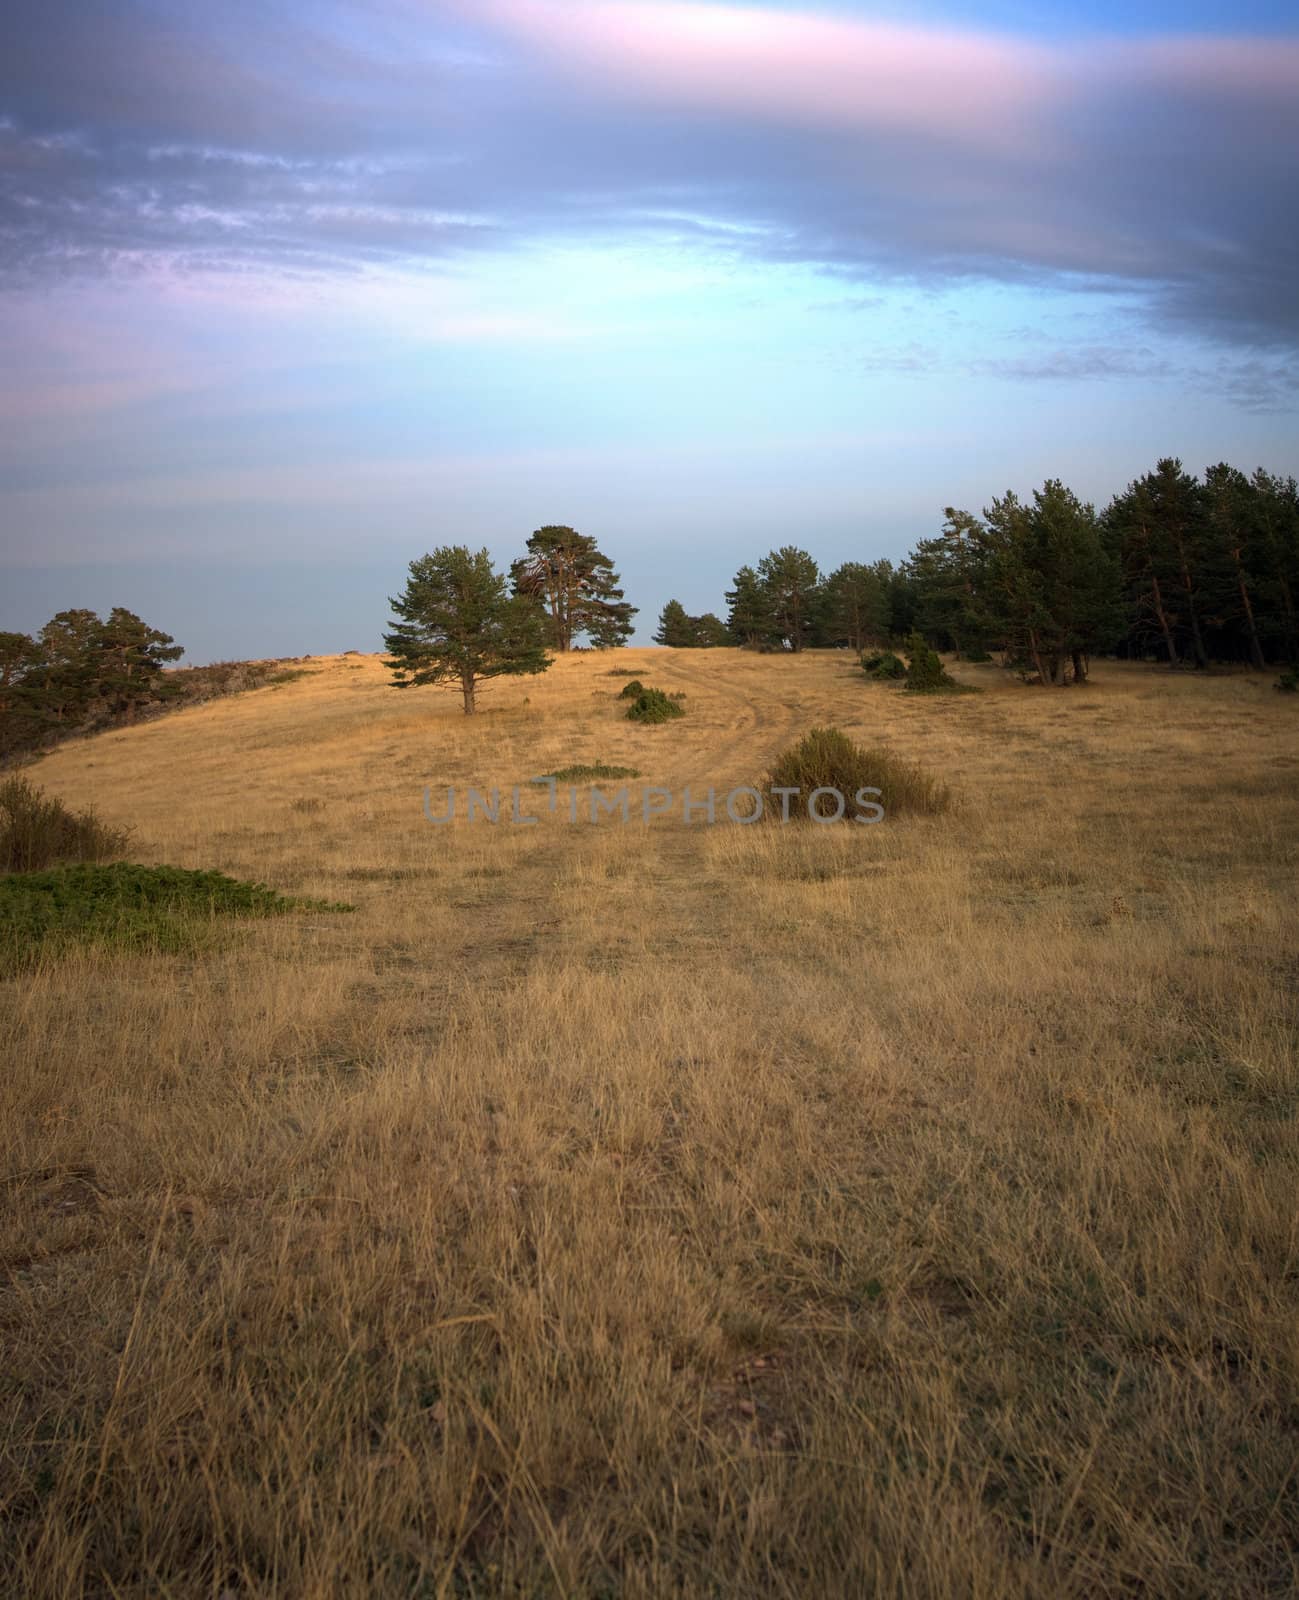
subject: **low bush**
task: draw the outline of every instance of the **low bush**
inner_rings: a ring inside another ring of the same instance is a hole
[[[92,810],[72,812],[59,799],[47,796],[23,777],[12,777],[0,785],[0,872],[27,873],[66,863],[99,862],[120,858],[127,846],[131,831],[113,827],[97,818]]]
[[[1281,673],[1273,687],[1278,691],[1285,693],[1294,693],[1299,692],[1299,667],[1292,667]]]
[[[662,723],[683,716],[685,712],[682,707],[661,690],[650,688],[644,690],[632,703],[627,712],[627,719],[651,724]]]
[[[947,811],[953,802],[950,789],[919,766],[882,749],[857,746],[842,730],[828,727],[813,729],[775,761],[768,777],[758,786],[764,797],[764,816],[773,819],[782,816],[784,800],[776,791],[780,789],[798,789],[799,798],[790,798],[789,816],[806,819],[812,794],[817,789],[835,790],[844,797],[846,819],[872,814],[858,809],[855,796],[863,789],[879,789],[875,802],[882,806],[886,815],[934,815]],[[819,816],[831,817],[839,810],[835,799],[823,795],[815,805]]]
[[[907,670],[906,663],[893,652],[885,651],[866,656],[862,661],[863,670],[869,678],[879,681],[897,680],[906,676]]]
[[[639,679],[632,678],[620,691],[619,698],[624,699],[636,699],[645,692],[645,687]]]
[[[77,946],[93,946],[128,952],[188,952],[200,947],[218,917],[247,918],[279,915],[296,910],[351,911],[350,905],[285,897],[263,884],[240,881],[215,872],[117,862],[110,865],[80,864],[57,867],[47,871],[0,876],[0,972],[10,973]]]

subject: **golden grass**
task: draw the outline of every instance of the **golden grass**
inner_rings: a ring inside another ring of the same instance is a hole
[[[981,667],[955,669],[984,695],[921,700],[864,681],[847,656],[630,651],[616,662],[687,698],[688,717],[661,729],[626,722],[606,655],[586,655],[492,692],[472,723],[447,696],[389,690],[378,658],[318,660],[313,677],[60,749],[35,770],[50,792],[136,829],[141,858],[216,869],[360,909],[254,926],[203,959],[78,957],[0,989],[7,1060],[0,1086],[5,1431],[0,1449],[0,1592],[36,1596],[1199,1596],[1292,1594],[1299,1585],[1299,967],[1295,900],[1299,718],[1265,683],[1106,665],[1079,691],[1026,690]],[[431,827],[422,816],[423,785],[509,784],[577,762],[625,765],[666,786],[746,783],[809,726],[828,723],[930,768],[960,796],[952,815],[862,828],[567,825]]]

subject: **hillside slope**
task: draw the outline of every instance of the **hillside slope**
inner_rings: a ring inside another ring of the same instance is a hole
[[[1121,1595],[1283,1594],[1299,1581],[1295,1454],[1299,1404],[1298,717],[1265,683],[1103,663],[1086,689],[1029,691],[989,667],[957,668],[982,694],[917,700],[864,679],[849,656],[634,650],[563,658],[546,676],[491,689],[470,721],[449,694],[392,691],[377,657],[318,659],[310,676],[60,749],[32,770],[47,789],[136,829],[137,859],[217,869],[358,909],[257,924],[203,958],[81,956],[0,988],[5,1384],[0,1486],[9,1532],[5,1592],[317,1595]],[[577,762],[623,765],[676,792],[749,783],[798,734],[825,721],[925,764],[959,793],[948,817],[833,828],[652,823],[572,822],[534,802],[537,826],[425,820],[423,790],[508,787]],[[624,720],[619,671],[685,695],[686,718],[654,729]]]

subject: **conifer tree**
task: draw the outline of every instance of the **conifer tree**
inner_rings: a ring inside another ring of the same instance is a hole
[[[129,610],[115,606],[106,621],[100,623],[91,636],[93,691],[107,717],[132,725],[141,706],[168,697],[169,689],[162,672],[165,664],[180,658],[185,651],[169,635],[153,628]]]
[[[75,727],[85,720],[98,696],[95,680],[94,639],[103,622],[95,612],[87,609],[72,609],[59,612],[42,628],[38,639],[40,658],[31,686],[31,706],[38,720],[61,727]]]
[[[796,653],[810,642],[817,619],[821,595],[819,570],[813,558],[805,551],[793,546],[771,551],[758,565],[758,578],[767,596],[767,606],[776,637]]]
[[[729,633],[725,624],[713,613],[708,612],[690,619],[693,645],[699,648],[709,648],[724,647],[730,643]]]
[[[1265,665],[1258,616],[1259,597],[1256,576],[1265,566],[1256,544],[1259,531],[1255,489],[1245,475],[1224,462],[1207,469],[1204,484],[1204,503],[1208,545],[1212,546],[1211,563],[1223,576],[1216,620],[1220,630],[1238,632],[1252,667],[1261,670]]]
[[[558,652],[568,652],[584,634],[597,649],[624,645],[631,633],[636,609],[625,601],[618,574],[593,539],[563,525],[549,525],[536,530],[527,541],[527,555],[512,563],[511,574],[516,594],[531,597],[541,603],[547,618],[547,644]]]
[[[732,587],[725,595],[728,607],[727,629],[731,639],[737,645],[749,647],[770,641],[773,630],[770,597],[753,567],[745,565],[737,572]]]
[[[1027,505],[1010,492],[986,510],[986,613],[1015,660],[1031,665],[1042,683],[1058,685],[1087,678],[1091,653],[1114,640],[1121,627],[1117,569],[1103,542],[1096,513],[1057,480],[1048,480]]]
[[[890,610],[889,579],[893,570],[887,561],[870,566],[862,563],[849,562],[842,565],[826,579],[819,637],[823,643],[834,645],[846,644],[859,654],[867,645],[882,642],[890,632]]]
[[[678,648],[687,647],[695,643],[694,620],[687,614],[684,607],[677,599],[671,599],[665,605],[660,615],[658,630],[654,635],[654,641],[660,645]]]
[[[1269,646],[1291,663],[1299,663],[1299,486],[1294,477],[1283,479],[1259,469],[1253,475],[1255,531],[1253,545],[1259,565],[1256,580],[1264,604],[1260,628]]]
[[[552,663],[545,653],[546,617],[537,601],[527,593],[510,595],[506,578],[494,570],[487,549],[472,554],[466,546],[441,547],[412,562],[404,594],[389,601],[399,620],[384,637],[395,688],[452,683],[461,689],[466,716],[475,713],[477,686],[494,677],[541,673]]]

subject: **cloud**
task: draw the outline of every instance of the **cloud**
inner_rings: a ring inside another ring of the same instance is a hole
[[[867,289],[878,279],[1040,281],[1118,286],[1143,292],[1153,319],[1235,345],[1295,349],[1299,338],[1299,40],[1181,37],[1051,41],[947,27],[919,27],[752,6],[641,0],[375,0],[349,6],[236,5],[187,11],[124,0],[110,10],[78,0],[56,8],[18,0],[0,70],[0,278],[29,284],[67,273],[147,270],[214,275],[227,282],[357,274],[378,263],[443,261],[545,240],[662,237],[726,255],[816,265]]]

